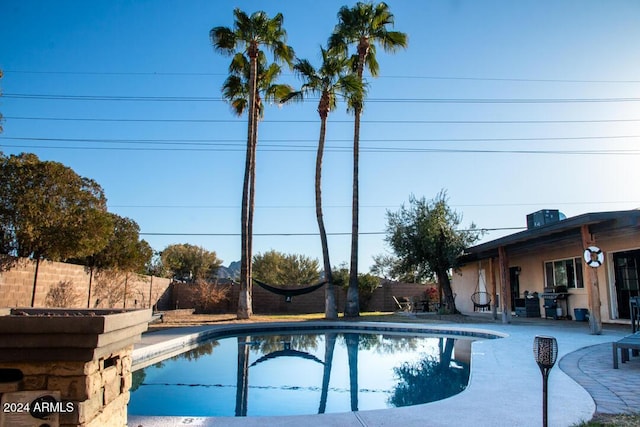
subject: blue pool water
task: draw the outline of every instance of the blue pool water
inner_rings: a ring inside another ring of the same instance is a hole
[[[133,373],[133,384],[128,413],[134,415],[205,416],[263,416],[332,413],[406,406],[439,400],[461,392],[468,384],[471,342],[468,338],[446,338],[367,333],[343,333],[332,331],[325,333],[310,333],[294,335],[275,334],[232,337],[207,342],[193,350]]]

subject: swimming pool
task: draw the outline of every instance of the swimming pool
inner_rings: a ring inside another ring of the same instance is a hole
[[[129,410],[130,415],[205,416],[262,416],[331,413],[414,405],[446,398],[464,390],[468,382],[472,338],[463,336],[425,336],[407,332],[360,330],[315,330],[304,332],[261,331],[211,340],[188,352],[135,372]]]

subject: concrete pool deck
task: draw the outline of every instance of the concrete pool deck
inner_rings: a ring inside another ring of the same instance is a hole
[[[454,426],[458,425],[493,426],[539,426],[541,422],[542,392],[540,371],[533,357],[533,340],[536,335],[554,336],[558,342],[558,362],[549,376],[549,426],[570,426],[590,419],[595,412],[614,413],[629,412],[640,407],[640,360],[636,356],[616,370],[612,368],[611,342],[631,333],[629,326],[605,325],[602,335],[590,335],[588,323],[544,320],[540,321],[506,324],[491,323],[439,324],[414,323],[378,324],[387,327],[446,330],[450,329],[494,333],[505,338],[477,340],[472,344],[471,373],[468,387],[462,393],[441,401],[409,407],[322,415],[267,417],[173,417],[129,416],[129,427],[200,426],[355,426]],[[134,350],[134,366],[137,359],[160,354],[170,348],[188,348],[196,336],[224,330],[256,327],[261,324],[235,324],[171,329],[145,334]],[[319,321],[298,323],[279,323],[276,325],[321,326],[328,323]],[[355,323],[339,321],[330,324],[351,326]],[[356,326],[369,326],[374,322],[356,322]],[[158,401],[159,406],[167,403]]]

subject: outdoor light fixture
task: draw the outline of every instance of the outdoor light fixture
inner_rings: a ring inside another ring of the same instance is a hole
[[[534,339],[533,350],[535,359],[541,371],[543,379],[543,427],[547,427],[547,385],[549,372],[556,362],[558,350],[557,342],[554,337],[542,336],[536,336]]]

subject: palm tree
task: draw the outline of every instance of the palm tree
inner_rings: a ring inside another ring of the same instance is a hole
[[[338,318],[335,291],[333,284],[327,237],[323,219],[321,181],[323,157],[325,142],[327,115],[337,107],[337,95],[342,95],[348,99],[362,96],[363,88],[361,80],[354,75],[346,73],[348,62],[346,56],[341,54],[333,54],[321,47],[322,64],[317,71],[308,60],[298,60],[294,67],[294,71],[303,79],[304,83],[299,94],[313,93],[321,95],[317,109],[321,121],[320,132],[316,161],[315,178],[315,195],[316,215],[322,247],[324,274],[328,285],[325,289],[325,318]]]
[[[285,62],[291,67],[294,56],[293,49],[286,44],[286,31],[282,28],[283,16],[279,13],[271,18],[263,11],[255,12],[250,16],[236,7],[234,11],[234,28],[222,27],[214,27],[210,32],[210,37],[215,50],[227,55],[235,55],[232,67],[239,53],[248,56],[249,72],[245,96],[248,113],[247,147],[245,161],[245,169],[242,194],[241,223],[241,273],[240,282],[241,288],[238,305],[237,318],[242,319],[250,318],[252,314],[251,293],[252,226],[253,222],[255,171],[255,157],[257,141],[257,123],[260,107],[257,95],[258,85],[258,59],[261,52],[260,48],[264,46],[272,53],[276,62]]]
[[[362,81],[365,66],[373,77],[378,75],[379,67],[376,58],[376,44],[380,45],[387,52],[394,52],[407,46],[407,35],[401,32],[391,31],[387,28],[394,25],[394,17],[386,3],[382,2],[377,4],[358,2],[353,8],[343,6],[338,13],[339,20],[329,41],[329,48],[346,54],[349,45],[356,44],[357,53],[352,56],[353,67],[359,80]],[[349,284],[345,312],[345,317],[359,317],[358,269],[359,195],[358,173],[359,159],[360,119],[365,97],[352,100],[352,105],[354,113],[353,180],[352,215],[352,235]]]

